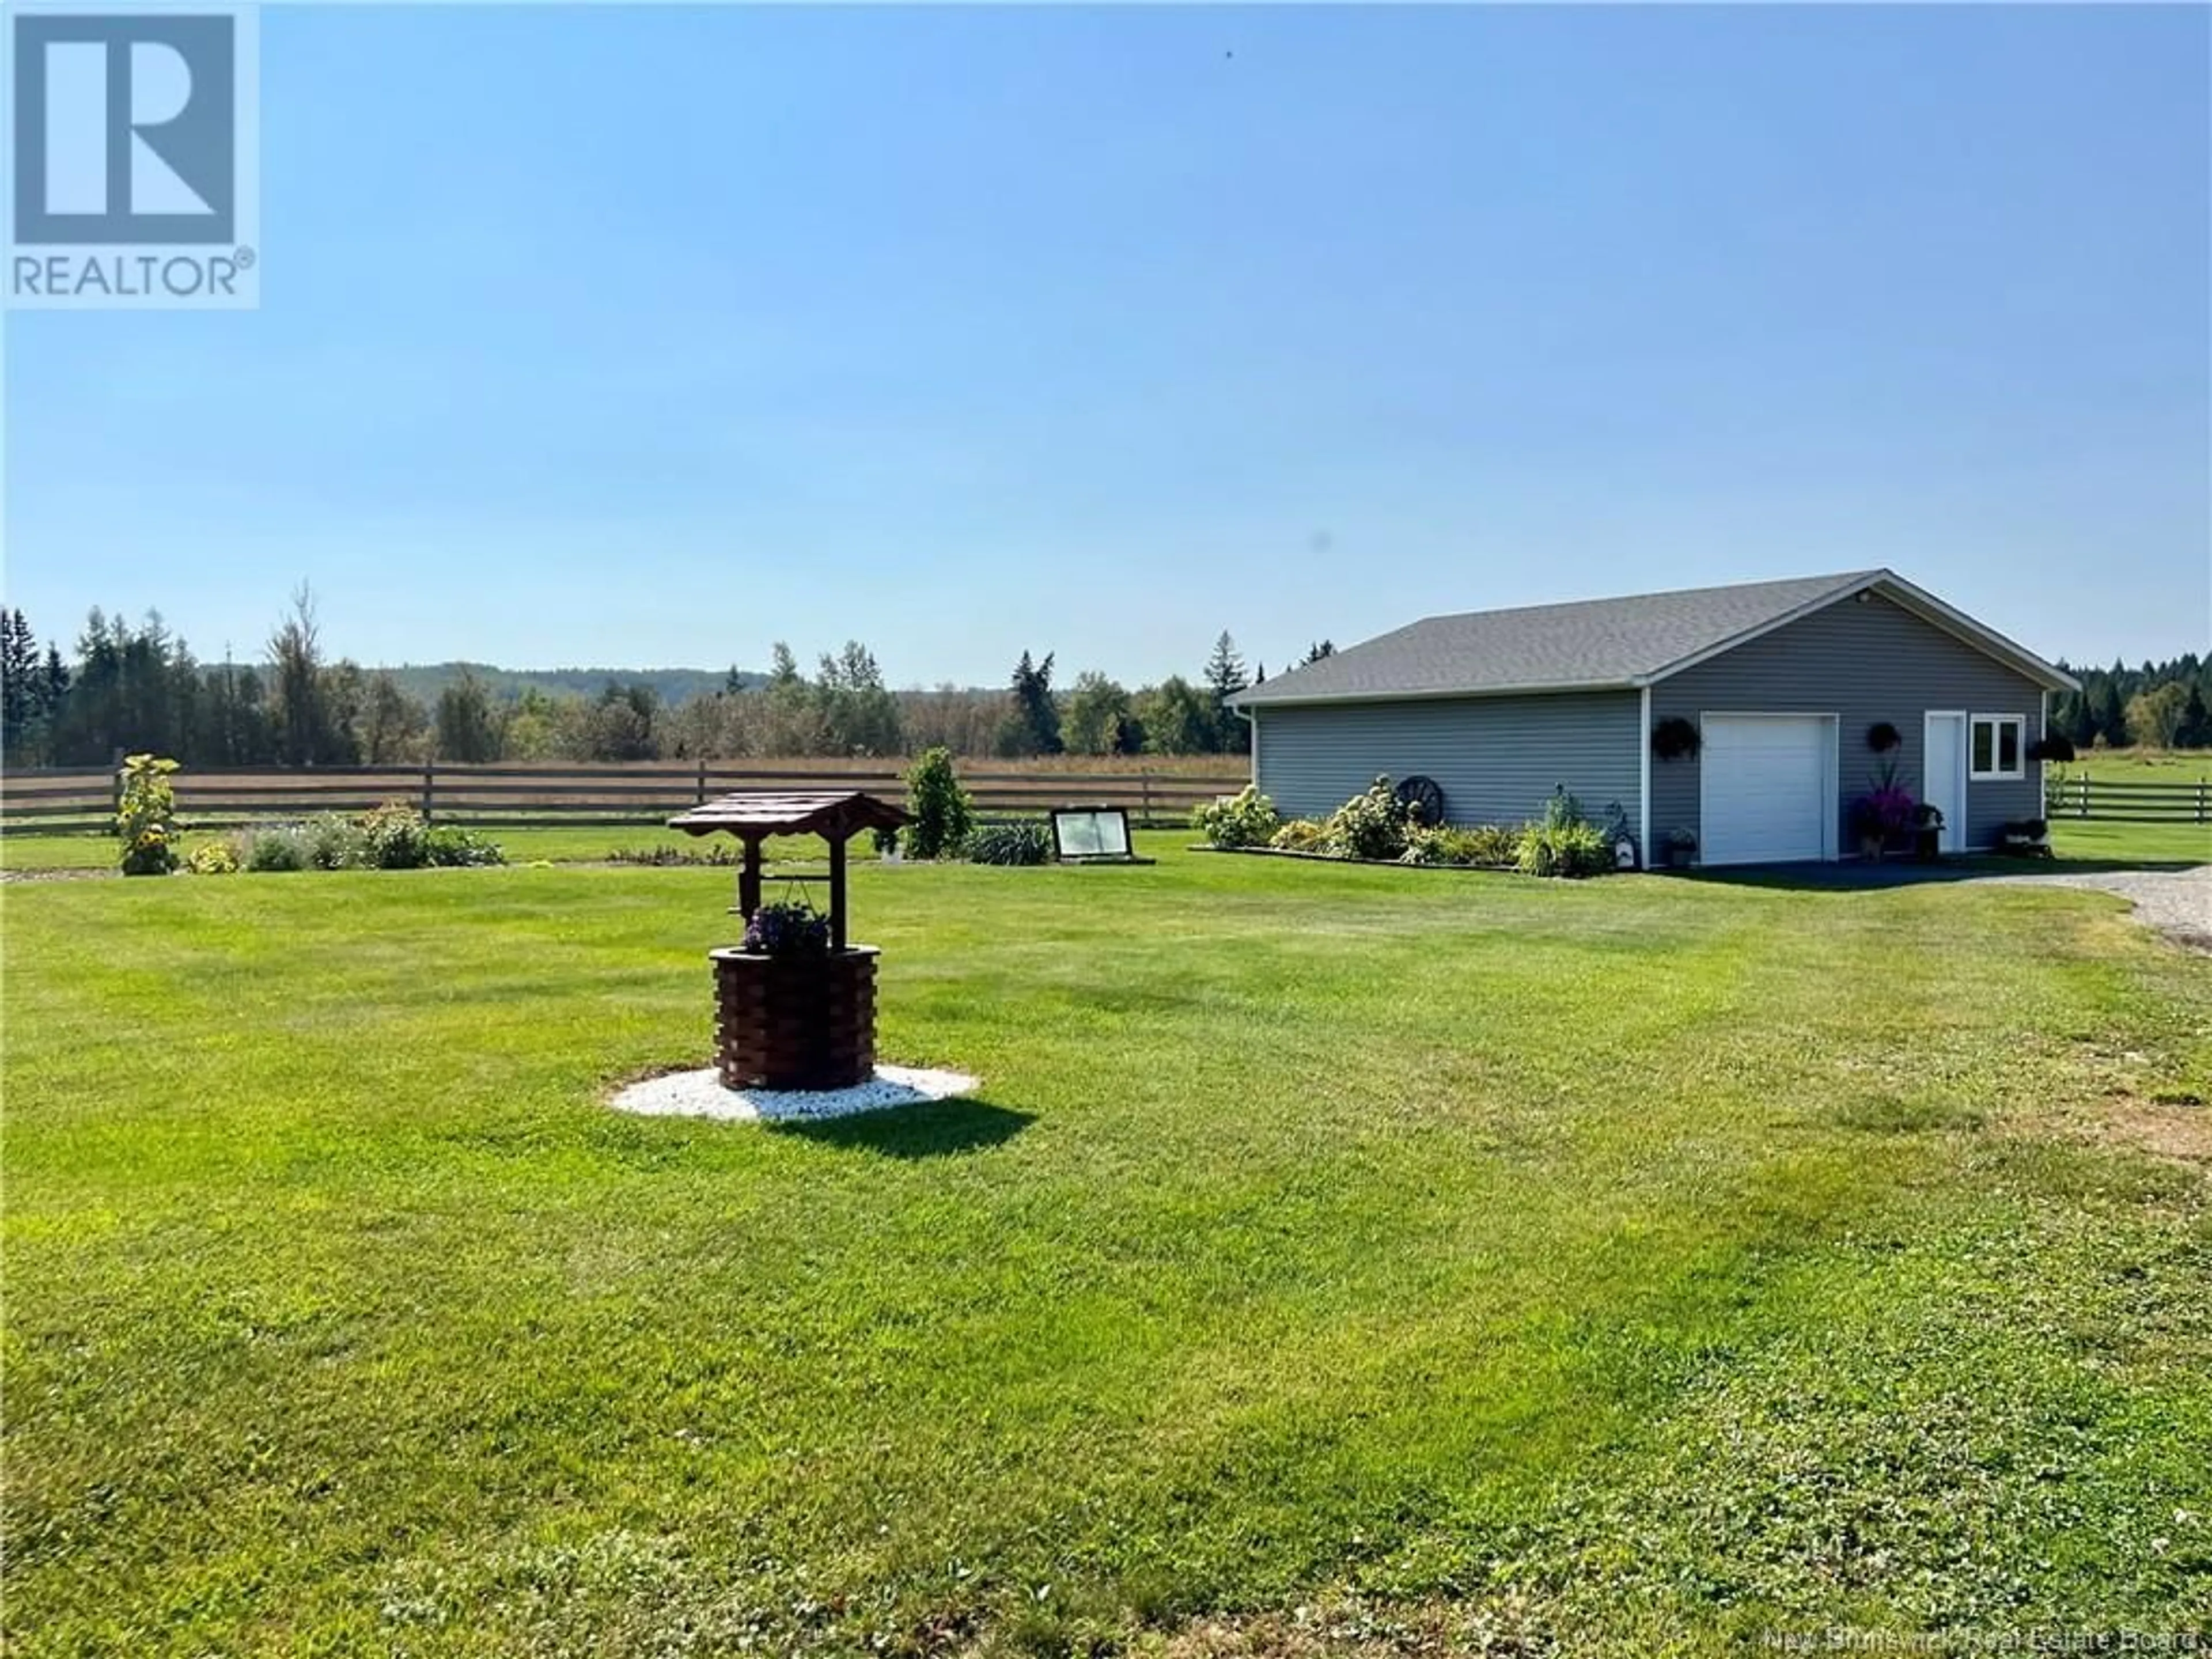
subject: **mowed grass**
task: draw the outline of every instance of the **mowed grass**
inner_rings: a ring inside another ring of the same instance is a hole
[[[617,851],[643,852],[657,848],[680,849],[704,858],[718,848],[733,856],[738,844],[727,836],[695,837],[653,821],[630,825],[484,828],[477,832],[497,842],[512,862],[592,863],[608,860]],[[13,834],[0,837],[0,869],[21,871],[111,869],[117,864],[119,845],[111,835],[75,834]],[[820,865],[825,854],[818,837],[778,838],[767,843],[770,860]],[[222,835],[188,830],[179,845],[185,854]],[[865,838],[852,844],[854,859],[873,857],[872,846]]]
[[[860,868],[858,934],[884,945],[884,1054],[978,1073],[980,1098],[802,1131],[623,1117],[603,1104],[619,1080],[708,1055],[708,947],[729,939],[727,872],[550,868],[15,885],[5,893],[6,1644],[28,1655],[469,1655],[1310,1650],[1317,1639],[1597,1654],[1727,1653],[1778,1632],[2197,1628],[2212,1620],[2212,964],[2160,943],[2098,894],[1948,884],[1849,893],[1626,877],[1585,884],[1187,854],[1158,836],[1151,869]]]
[[[2051,819],[2054,849],[2062,856],[2123,860],[2212,862],[2212,823],[2130,823],[2072,818],[2061,811]],[[2092,750],[2074,762],[2049,769],[2070,779],[2086,772],[2093,781],[2172,784],[2212,783],[2212,751]]]

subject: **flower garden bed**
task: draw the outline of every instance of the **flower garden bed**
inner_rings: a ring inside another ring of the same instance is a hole
[[[1309,861],[1386,868],[1506,873],[1519,873],[1517,865],[1510,862],[1425,862],[1396,859],[1363,858],[1316,851],[1263,846],[1220,847],[1202,842],[1190,844],[1186,850],[1200,853],[1253,855]]]
[[[1542,804],[1541,817],[1522,826],[1452,824],[1442,819],[1446,802],[1432,780],[1412,777],[1395,786],[1384,775],[1323,820],[1283,819],[1270,799],[1254,787],[1198,808],[1192,822],[1207,837],[1205,850],[1258,852],[1339,862],[1413,867],[1508,870],[1538,876],[1575,878],[1599,875],[1641,862],[1633,836],[1617,802],[1608,808],[1603,826],[1586,818],[1577,800],[1561,787]]]

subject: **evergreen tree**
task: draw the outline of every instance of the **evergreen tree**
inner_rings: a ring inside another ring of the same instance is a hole
[[[1237,753],[1247,746],[1246,725],[1226,700],[1247,689],[1249,682],[1231,635],[1225,629],[1218,638],[1204,672],[1204,682],[1210,696],[1213,737],[1212,753]]]
[[[1012,706],[1001,726],[995,746],[1000,754],[1011,757],[1063,753],[1059,708],[1050,687],[1055,654],[1048,653],[1041,662],[1034,662],[1030,651],[1023,651],[1012,679]]]
[[[11,764],[21,766],[31,750],[33,737],[42,712],[44,682],[37,645],[21,609],[0,612],[0,754]]]
[[[325,759],[329,720],[325,703],[319,630],[311,588],[304,581],[292,595],[291,608],[268,640],[268,653],[274,676],[276,735],[280,763],[295,766],[313,765]]]
[[[2201,684],[2192,680],[2188,686],[2180,728],[2175,740],[2178,746],[2187,748],[2212,747],[2212,713],[2209,713]]]

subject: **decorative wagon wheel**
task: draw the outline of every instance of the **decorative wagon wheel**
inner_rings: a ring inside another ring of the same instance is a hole
[[[1416,775],[1406,778],[1397,785],[1395,793],[1398,800],[1408,809],[1409,816],[1422,825],[1432,827],[1443,823],[1444,797],[1440,787],[1430,777]]]

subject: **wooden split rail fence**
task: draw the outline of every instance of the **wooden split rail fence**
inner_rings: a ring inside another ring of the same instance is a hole
[[[325,811],[359,812],[393,800],[411,805],[434,823],[484,827],[652,823],[725,793],[746,789],[861,789],[902,801],[906,789],[899,769],[793,762],[764,763],[670,763],[624,765],[448,764],[360,768],[182,769],[172,775],[180,818],[188,828],[226,828],[248,823],[303,818]],[[1136,823],[1156,826],[1186,823],[1194,806],[1244,787],[1248,771],[1009,769],[1002,763],[960,772],[980,816],[994,819],[1037,814],[1062,805],[1121,806]],[[115,769],[92,767],[17,771],[0,779],[0,827],[16,832],[109,828],[120,795]]]
[[[2121,781],[2094,777],[2085,772],[2071,777],[2055,772],[2045,781],[2045,811],[2051,818],[2145,823],[2212,823],[2212,780],[2178,781]]]

